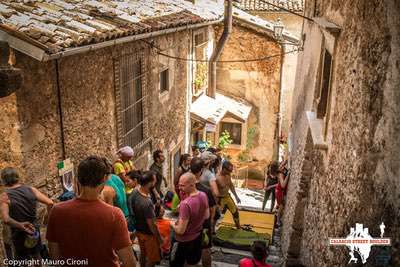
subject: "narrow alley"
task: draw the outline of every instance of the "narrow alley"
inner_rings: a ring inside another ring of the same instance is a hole
[[[243,267],[400,266],[400,122],[400,0],[27,0],[1,0],[0,8],[0,266],[34,266],[143,267],[166,266]]]

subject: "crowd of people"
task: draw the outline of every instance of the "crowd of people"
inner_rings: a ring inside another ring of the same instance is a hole
[[[116,159],[113,163],[104,157],[90,156],[81,161],[78,166],[74,198],[56,204],[49,198],[34,187],[23,184],[15,168],[6,168],[1,171],[1,177],[6,189],[0,196],[0,214],[3,222],[11,228],[14,259],[22,261],[41,259],[44,255],[39,222],[36,209],[37,202],[46,204],[49,216],[43,222],[47,226],[46,235],[48,250],[48,262],[60,265],[115,266],[136,266],[137,262],[142,267],[153,267],[163,259],[168,259],[171,267],[193,266],[201,262],[203,266],[211,266],[211,249],[216,223],[220,216],[229,210],[232,215],[236,227],[240,230],[239,210],[236,203],[240,203],[240,199],[236,193],[232,180],[233,164],[228,160],[223,158],[220,150],[212,148],[200,152],[197,146],[192,147],[192,154],[182,154],[178,169],[173,178],[172,192],[168,190],[168,183],[163,174],[163,166],[165,159],[162,150],[156,150],[153,154],[153,165],[146,171],[136,169],[132,161],[135,152],[127,145],[118,150]],[[278,210],[281,206],[288,178],[284,164],[273,163],[269,167],[266,182],[266,199],[271,195],[277,199]],[[267,250],[265,245],[255,243],[252,248],[254,258],[249,262],[244,259],[239,266],[268,266],[265,262]],[[164,218],[166,208],[177,216],[177,221]],[[139,258],[131,247],[133,243],[138,243],[140,250]],[[231,198],[231,192],[235,198],[236,202]]]

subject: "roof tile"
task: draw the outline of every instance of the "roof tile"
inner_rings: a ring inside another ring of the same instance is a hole
[[[240,8],[247,11],[266,11],[270,12],[283,11],[278,8],[268,4],[269,3],[271,3],[277,6],[279,6],[294,12],[302,12],[304,8],[304,0],[241,0],[240,4],[237,6]]]
[[[190,24],[194,24],[221,18],[223,14],[223,5],[213,0],[199,0],[195,5],[186,0],[105,0],[101,1],[91,0],[40,0],[36,1],[24,0],[2,0],[0,6],[0,29],[16,36],[29,39],[32,43],[47,47],[52,54],[70,48],[111,39]]]

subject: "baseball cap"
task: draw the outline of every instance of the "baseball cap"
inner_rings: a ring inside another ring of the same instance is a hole
[[[212,161],[218,158],[217,157],[217,156],[209,151],[205,151],[202,153],[201,154],[200,158],[205,161]]]

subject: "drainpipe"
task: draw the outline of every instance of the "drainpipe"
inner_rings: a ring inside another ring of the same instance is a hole
[[[281,115],[282,117],[281,110],[282,95],[283,85],[282,87],[283,77],[283,70],[284,50],[284,44],[281,45],[280,70],[280,85],[278,97],[278,109],[276,125],[276,153],[274,159],[278,161],[279,159],[280,140],[281,126]]]
[[[210,97],[215,98],[216,92],[216,62],[219,58],[227,41],[232,30],[232,20],[233,22],[232,13],[233,7],[232,0],[225,0],[224,5],[225,6],[224,11],[224,29],[222,34],[212,54],[210,59],[209,70],[208,77],[209,75],[209,80],[207,94]]]
[[[58,59],[55,59],[54,62],[56,74],[56,81],[57,97],[58,101],[57,106],[58,104],[58,109],[60,125],[60,134],[61,142],[62,156],[62,160],[65,160],[66,158],[65,144],[64,127],[64,122],[62,106],[62,100],[60,84],[59,73],[59,63]]]

